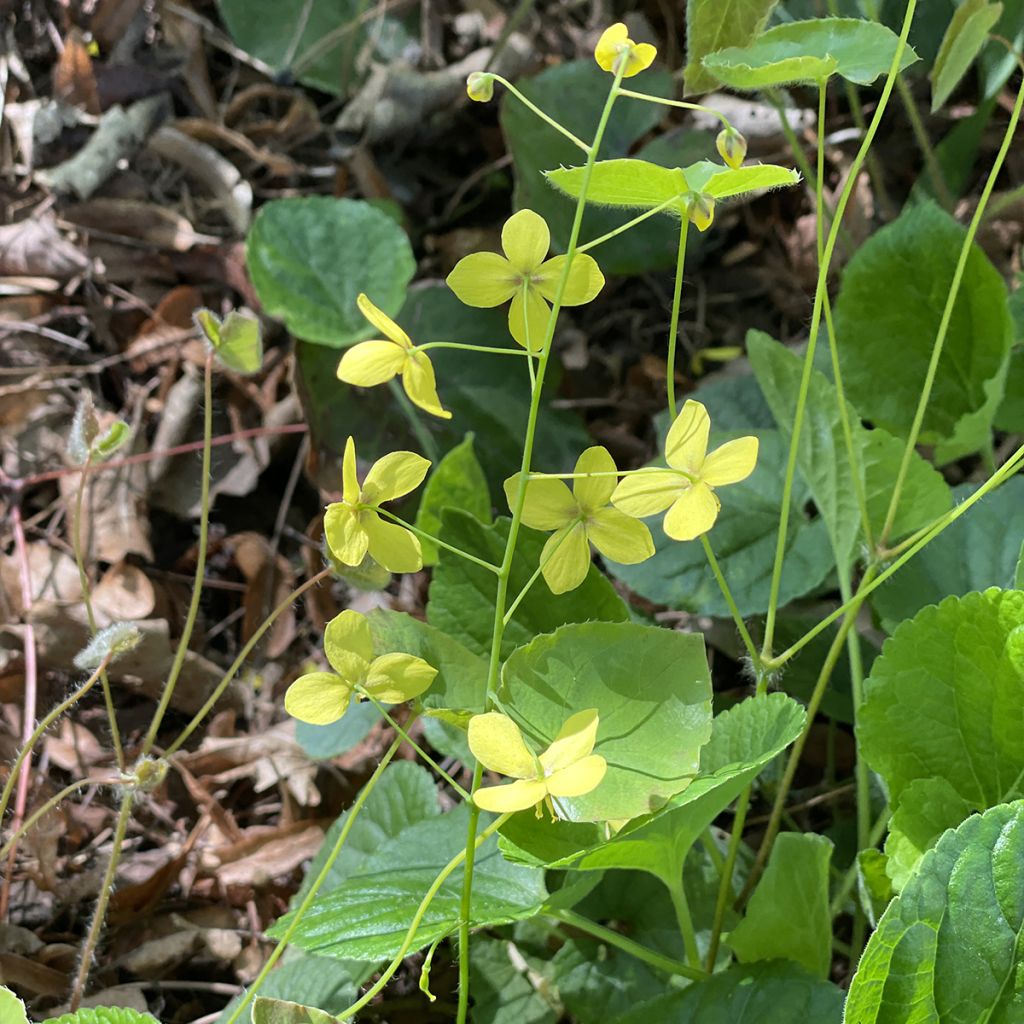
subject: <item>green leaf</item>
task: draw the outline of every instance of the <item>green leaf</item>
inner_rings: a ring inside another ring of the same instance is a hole
[[[12,991],[4,986],[0,985],[0,1019],[6,1024],[29,1024],[24,1004]]]
[[[194,314],[195,322],[209,342],[221,363],[229,369],[245,374],[255,373],[261,368],[263,358],[262,337],[258,318],[248,310],[231,310],[222,321],[210,309],[200,308]]]
[[[423,659],[439,671],[430,688],[421,698],[423,705],[429,709],[474,710],[483,707],[486,693],[487,663],[484,658],[468,649],[451,636],[434,626],[403,613],[387,610],[376,610],[369,617],[376,653],[408,653]]]
[[[147,1013],[141,1013],[132,1009],[116,1007],[82,1008],[73,1013],[68,1013],[46,1020],[43,1024],[157,1024],[156,1019]],[[8,1024],[5,1016],[2,1024]]]
[[[1024,640],[1024,592],[991,588],[924,608],[911,620],[903,623],[886,642],[865,683],[865,697],[858,721],[858,742],[864,758],[884,779],[897,812],[895,824],[903,838],[893,843],[894,881],[902,880],[912,866],[906,852],[908,842],[919,851],[944,828],[952,825],[949,810],[965,805],[976,810],[991,807],[1015,796],[1024,774],[1024,667],[1020,654]]]
[[[684,990],[665,994],[658,1002],[643,1004],[633,1013],[620,1018],[614,1024],[650,1024],[655,1021],[676,1024],[793,1024],[799,1020],[810,1024],[841,1024],[843,993],[833,984],[813,977],[794,964],[783,961],[768,961],[745,966],[734,966]]]
[[[310,758],[317,760],[327,760],[337,757],[353,748],[364,739],[380,718],[380,713],[371,702],[352,704],[341,719],[329,725],[313,725],[300,721],[296,721],[295,736],[296,740]]]
[[[298,925],[291,942],[305,950],[332,957],[379,961],[396,955],[421,900],[445,865],[465,848],[469,814],[469,805],[461,804],[451,812],[415,823],[378,847],[371,862],[324,897],[317,900]],[[474,866],[471,926],[491,927],[534,916],[547,898],[541,871],[510,864],[498,852],[496,838],[492,836],[478,847]],[[425,912],[411,948],[420,949],[458,929],[464,868],[460,865],[447,877]],[[276,922],[267,934],[280,939],[294,917],[290,913]]]
[[[789,186],[800,182],[800,174],[791,168],[768,164],[754,164],[735,169],[724,168],[713,173],[701,187],[701,191],[717,199],[726,199],[763,190]]]
[[[298,1003],[261,995],[256,997],[252,1005],[251,1020],[253,1024],[338,1024],[337,1019],[324,1011],[310,1006],[306,1006]]]
[[[97,437],[93,444],[92,449],[94,455],[99,461],[104,461],[112,456],[132,438],[132,428],[124,421],[116,418],[104,432]]]
[[[562,1014],[557,990],[553,984],[555,972],[549,955],[533,956],[524,951],[521,944],[509,939],[495,939],[479,935],[473,941],[470,971],[474,1024],[556,1024]]]
[[[821,979],[828,978],[832,957],[831,943],[832,933],[829,895],[829,870],[833,845],[827,837],[811,833],[790,833],[781,833],[775,841],[764,873],[751,897],[743,921],[725,938],[742,962],[768,960],[780,957],[797,962]]]
[[[929,77],[932,83],[932,113],[943,105],[988,41],[989,33],[1002,14],[1003,3],[991,3],[987,0],[966,0],[956,10],[948,27]]]
[[[866,419],[901,437],[910,430],[965,232],[948,214],[929,203],[908,208],[896,221],[880,230],[859,248],[845,270],[834,313],[842,370],[848,396]],[[961,421],[990,406],[994,394],[998,400],[1009,349],[1011,330],[1005,283],[976,244],[969,255],[919,439],[927,444],[954,437]]]
[[[895,894],[888,873],[888,856],[872,846],[857,852],[857,880],[859,901],[871,928],[877,927],[877,921]]]
[[[778,0],[688,0],[686,7],[687,62],[684,75],[685,94],[709,92],[717,87],[716,79],[702,65],[703,58],[717,50],[733,46],[746,46],[762,32]]]
[[[1014,587],[1020,590],[1024,590],[1024,543],[1023,541],[1020,551],[1014,576]]]
[[[1020,937],[1024,924],[1024,804],[1017,801],[969,818],[956,831],[947,833],[923,859],[917,873],[887,909],[869,941],[851,986],[845,1009],[845,1024],[879,1024],[890,1021],[964,1021],[1009,1024],[1023,1018],[1024,995],[1018,982],[1024,958]]]
[[[994,418],[994,425],[997,429],[1012,433],[1024,433],[1024,349],[1017,349],[1011,353],[1003,398]],[[1013,295],[1019,295],[1024,289],[1019,289]]]
[[[429,622],[484,658],[490,651],[497,586],[497,575],[443,549],[430,586],[427,612]],[[628,610],[606,577],[593,565],[580,588],[558,596],[551,594],[542,580],[534,583],[505,628],[501,657],[540,634],[548,633],[566,623],[594,620],[623,621],[629,618]],[[443,515],[442,540],[496,565],[502,562],[510,521],[500,517],[492,526],[484,526],[468,514],[450,508]],[[523,527],[519,533],[508,590],[511,599],[518,595],[536,571],[547,535]]]
[[[246,259],[252,282],[265,312],[281,319],[296,337],[336,349],[373,336],[374,329],[356,308],[356,296],[363,291],[389,316],[397,314],[416,266],[407,236],[391,217],[367,203],[356,200],[310,197],[275,200],[264,205],[257,215],[247,241]]]
[[[515,96],[505,95],[501,102],[500,121],[515,168],[515,209],[530,208],[543,217],[550,227],[554,250],[565,251],[576,205],[549,187],[542,172],[562,166],[571,167],[581,162],[582,151],[554,129],[541,122]],[[524,95],[586,143],[592,138],[602,112],[609,85],[608,77],[591,58],[551,66],[531,79],[520,79],[516,84]],[[601,247],[593,252],[605,274],[633,274],[675,265],[679,230],[673,222],[657,218]],[[656,104],[622,100],[614,106],[601,147],[602,156],[623,157],[664,119],[664,109]],[[660,163],[664,160],[672,167],[714,153],[711,133],[682,133],[672,145],[654,143],[634,155]],[[587,210],[580,243],[599,238],[635,216],[622,210]],[[656,67],[643,74],[643,92],[665,98],[672,96],[672,79],[668,71]]]
[[[433,469],[425,484],[415,524],[422,531],[438,537],[442,527],[441,512],[446,508],[458,508],[484,523],[490,523],[492,507],[486,478],[474,451],[474,434],[468,434],[462,442],[451,449]],[[425,566],[436,564],[438,557],[438,547],[432,542],[421,538]]]
[[[757,430],[760,442],[757,468],[747,480],[721,490],[722,510],[709,538],[742,615],[746,617],[766,612],[777,535],[788,446],[777,430]],[[709,569],[700,543],[681,543],[665,537],[660,518],[649,520],[657,553],[645,562],[634,566],[608,564],[608,571],[633,591],[658,604],[706,615],[729,617],[731,613]],[[779,602],[781,607],[819,587],[832,569],[833,560],[827,528],[822,518],[810,519],[805,510],[811,493],[801,481],[797,481],[793,494]],[[712,448],[734,435],[712,434]]]
[[[934,539],[871,595],[870,601],[884,628],[891,634],[903,620],[911,618],[926,605],[938,603],[950,595],[960,595],[994,586],[1006,587],[1013,584],[1024,528],[1024,478],[1015,476],[979,502]],[[959,504],[976,489],[966,484],[953,490],[954,499]]]
[[[503,710],[512,716],[538,751],[550,745],[568,716],[581,709],[594,708],[601,715],[596,749],[608,762],[607,775],[595,791],[579,797],[562,798],[557,802],[565,816],[574,821],[600,821],[634,817],[660,805],[687,786],[697,772],[701,750],[711,735],[711,687],[703,636],[628,623],[589,623],[565,626],[516,650],[503,666],[499,697]]]
[[[721,49],[704,57],[703,65],[715,78],[738,90],[759,90],[796,82],[824,83],[833,73],[860,85],[869,85],[889,70],[895,57],[899,41],[894,32],[879,23],[850,18],[820,18],[783,24],[768,30],[747,46]],[[900,64],[901,71],[919,59],[913,48],[906,46]]]

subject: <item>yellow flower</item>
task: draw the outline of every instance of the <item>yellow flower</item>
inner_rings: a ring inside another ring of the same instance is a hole
[[[285,709],[295,718],[314,725],[326,725],[338,720],[346,713],[354,696],[361,700],[371,697],[382,703],[397,704],[414,698],[429,688],[438,671],[421,659],[408,654],[396,653],[375,657],[370,629],[365,617],[352,610],[345,610],[327,624],[324,639],[324,650],[334,672],[314,672],[303,675],[291,684],[285,696]]]
[[[487,769],[519,780],[507,785],[479,788],[473,800],[481,809],[501,813],[520,811],[536,805],[537,817],[541,817],[541,805],[546,804],[554,817],[552,798],[581,796],[594,790],[604,778],[607,768],[606,759],[593,753],[599,722],[598,711],[590,709],[573,715],[567,719],[552,744],[538,757],[526,744],[519,728],[512,719],[498,712],[491,712],[473,717],[468,726],[468,743],[473,754]]]
[[[522,522],[534,529],[555,531],[545,544],[541,556],[542,575],[553,593],[560,594],[573,590],[584,581],[591,564],[590,544],[612,561],[624,564],[636,564],[652,556],[655,550],[649,530],[644,524],[609,505],[617,481],[615,463],[607,449],[595,445],[583,452],[576,463],[575,473],[600,473],[608,475],[574,479],[572,492],[560,479],[534,479],[528,480]],[[515,475],[505,481],[505,491],[511,509],[514,505],[520,477]]]
[[[492,74],[477,71],[470,74],[467,79],[467,94],[472,101],[479,102],[487,102],[492,99],[494,90],[494,79]]]
[[[707,451],[711,420],[705,407],[697,401],[688,400],[672,425],[667,436],[665,454],[669,469],[653,468],[626,477],[617,487],[611,498],[613,504],[629,516],[649,516],[667,510],[664,522],[665,533],[676,541],[692,540],[711,529],[720,509],[720,502],[713,488],[743,481],[754,471],[758,450],[758,439],[752,435],[727,442],[709,455]]]
[[[470,306],[486,308],[498,306],[512,299],[509,314],[509,329],[514,339],[533,353],[539,352],[543,346],[550,309],[547,302],[553,301],[567,258],[563,255],[546,259],[550,246],[550,233],[545,221],[533,211],[524,209],[512,216],[505,224],[502,231],[503,256],[496,253],[474,253],[460,260],[446,281],[462,302]],[[573,260],[562,298],[562,305],[571,306],[584,304],[592,300],[603,287],[604,278],[595,260],[587,254],[577,254]]]
[[[628,29],[624,23],[616,23],[605,30],[599,40],[594,52],[595,59],[602,69],[614,75],[617,70],[616,63],[624,54],[626,63],[622,78],[632,77],[650,66],[657,54],[656,47],[647,43],[636,43],[628,37]]]
[[[734,128],[730,126],[721,130],[716,139],[716,149],[724,161],[730,168],[735,170],[741,168],[747,152],[747,142],[744,136]]]
[[[344,454],[342,500],[327,506],[324,519],[324,530],[327,544],[335,558],[345,565],[359,566],[367,553],[384,568],[395,573],[413,572],[422,568],[422,553],[418,538],[403,527],[383,520],[376,510],[380,504],[402,496],[415,489],[423,480],[430,465],[427,459],[408,451],[393,452],[381,458],[370,468],[360,489],[356,471],[356,455],[353,437],[348,437]]]
[[[368,387],[386,382],[400,374],[406,393],[412,402],[423,410],[444,419],[450,419],[452,413],[442,408],[437,392],[433,367],[427,355],[416,348],[407,334],[361,292],[356,300],[360,311],[387,339],[361,342],[348,349],[343,356],[337,369],[338,379],[350,384]]]
[[[708,230],[714,221],[715,201],[713,197],[703,193],[690,192],[688,196],[687,203],[687,217],[702,233]]]

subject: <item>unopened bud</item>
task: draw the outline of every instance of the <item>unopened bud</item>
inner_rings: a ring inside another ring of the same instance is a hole
[[[716,138],[716,148],[725,163],[734,170],[739,169],[743,163],[747,152],[747,143],[745,137],[733,127],[729,126],[721,131]]]
[[[701,232],[705,232],[712,224],[714,219],[715,201],[713,197],[703,193],[691,193],[688,202],[688,218]]]
[[[137,626],[130,622],[116,622],[96,633],[85,648],[73,658],[75,666],[82,671],[94,671],[107,659],[112,660],[133,650],[140,643],[142,636]]]
[[[492,74],[484,72],[472,72],[467,79],[467,93],[470,99],[476,102],[488,102],[493,98],[494,86],[494,79]]]

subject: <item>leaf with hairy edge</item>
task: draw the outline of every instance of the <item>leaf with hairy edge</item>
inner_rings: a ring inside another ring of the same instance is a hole
[[[68,1013],[46,1020],[43,1024],[157,1024],[156,1019],[148,1013],[141,1013],[132,1009],[117,1007],[97,1007],[80,1009],[73,1013]],[[6,1018],[2,1018],[3,1024],[7,1024]],[[0,1001],[0,1009],[4,1005]]]
[[[716,79],[702,65],[702,60],[706,55],[726,47],[747,45],[763,30],[778,0],[688,0],[686,7],[687,62],[684,74],[684,83],[686,95],[712,91],[717,85]]]
[[[932,84],[932,113],[943,105],[988,41],[990,31],[1003,14],[1003,3],[992,3],[987,0],[966,0],[955,11],[947,29],[929,77]]]

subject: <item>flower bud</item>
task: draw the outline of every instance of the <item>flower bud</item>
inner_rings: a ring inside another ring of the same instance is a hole
[[[704,193],[689,193],[687,213],[689,219],[701,232],[705,232],[712,224],[714,219],[715,201],[713,197]]]
[[[716,148],[725,163],[732,169],[739,169],[745,158],[747,151],[747,142],[743,135],[734,128],[730,126],[723,129],[716,138]]]
[[[494,86],[494,79],[492,74],[484,72],[472,72],[467,79],[467,93],[470,99],[476,102],[488,102],[493,98]]]

